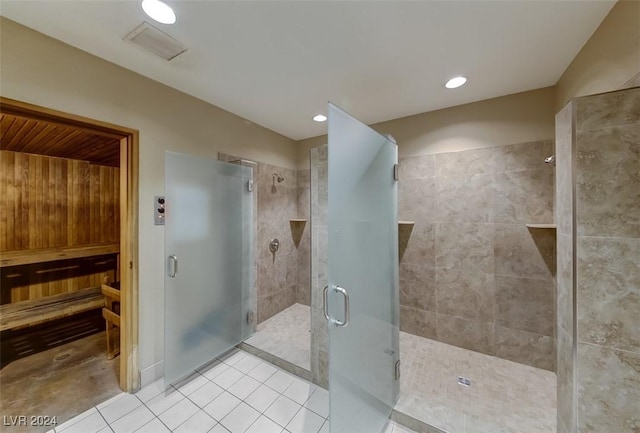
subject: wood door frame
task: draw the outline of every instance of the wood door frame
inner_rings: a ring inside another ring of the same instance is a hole
[[[119,385],[125,392],[134,392],[140,388],[139,362],[138,354],[139,322],[138,241],[139,163],[139,134],[137,130],[27,103],[0,96],[0,112],[50,122],[81,129],[97,134],[119,139],[120,143],[120,255],[121,291],[120,365]]]

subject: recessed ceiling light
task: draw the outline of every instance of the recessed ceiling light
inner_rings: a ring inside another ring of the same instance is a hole
[[[462,76],[456,76],[458,77],[451,78],[445,85],[445,87],[449,89],[453,89],[461,86],[465,84],[467,80],[467,78]]]
[[[325,122],[327,119],[328,118],[324,115],[322,114],[318,114],[313,117],[313,119],[314,121],[319,122]]]
[[[176,21],[176,16],[172,8],[166,4],[159,0],[142,0],[141,4],[144,11],[147,15],[156,21],[165,24],[174,24]]]

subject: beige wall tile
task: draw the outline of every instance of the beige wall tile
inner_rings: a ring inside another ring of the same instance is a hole
[[[400,180],[419,179],[434,177],[436,176],[435,167],[435,155],[426,155],[422,156],[419,156],[408,158],[399,159],[399,174]]]
[[[464,268],[470,271],[476,271],[486,273],[494,273],[494,265],[493,227],[489,224],[479,224],[467,223],[463,224],[439,223],[436,227],[436,268]]]
[[[634,352],[640,354],[640,239],[590,238],[578,237],[578,292],[577,301],[578,341],[591,343]]]
[[[435,179],[436,193],[435,197],[436,211],[436,221],[447,222],[493,222],[494,214],[493,174],[488,173],[453,176],[440,176]]]
[[[640,120],[631,125],[578,132],[577,137],[577,212],[578,234],[582,236],[626,237],[640,237]]]
[[[604,432],[627,433],[636,433],[640,425],[640,414],[638,403],[640,399],[640,355],[601,347],[585,343],[578,343],[578,412],[577,416],[579,433],[597,433]]]
[[[496,284],[495,302],[496,308],[496,324],[503,327],[525,331],[552,337],[554,336],[555,309],[555,285],[553,281],[549,280],[532,279],[500,276],[495,276]]]
[[[554,191],[554,173],[553,166],[548,166],[540,169],[515,171],[499,173],[494,174],[494,195],[493,199],[494,211],[494,221],[500,223],[552,223],[554,219],[553,211]]]
[[[537,334],[515,329],[505,328],[500,326],[496,326],[495,346],[496,356],[517,362],[552,371],[555,371],[555,345],[554,338],[550,336]]]
[[[556,358],[557,386],[557,403],[558,431],[561,431],[561,427],[570,432],[575,432],[575,415],[573,401],[575,397],[574,388],[574,373],[573,350],[572,343],[573,339],[572,335],[567,333],[564,329],[559,329],[557,337],[557,354]]]
[[[632,124],[640,121],[640,89],[635,88],[627,90],[623,92],[614,92],[578,98],[576,100],[577,111],[576,118],[576,127],[578,131],[590,130],[615,126]]]
[[[492,323],[486,323],[468,320],[437,313],[436,319],[438,340],[448,344],[491,355],[495,355],[495,340]]]
[[[455,269],[437,268],[436,275],[437,290],[436,288],[437,312],[443,314],[481,322],[492,323],[495,319],[495,291],[493,275],[479,272],[470,272],[464,269]]]
[[[400,330],[406,332],[428,338],[436,339],[436,313],[427,311],[400,305]]]
[[[499,275],[512,276],[527,278],[550,279],[555,278],[555,246],[556,242],[555,233],[551,230],[529,230],[523,225],[495,224],[494,246],[495,258],[495,273]]]

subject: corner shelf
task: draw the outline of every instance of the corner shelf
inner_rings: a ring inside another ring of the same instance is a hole
[[[398,221],[398,224],[401,225],[415,225],[415,221]]]
[[[527,229],[528,228],[537,229],[556,229],[556,224],[526,224]]]
[[[289,221],[293,223],[306,223],[307,221],[307,219],[303,219],[293,218],[289,220]]]

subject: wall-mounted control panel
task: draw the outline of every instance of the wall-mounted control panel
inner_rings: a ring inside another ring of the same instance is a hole
[[[165,196],[154,196],[154,225],[164,225],[165,223],[166,210],[165,205]]]

